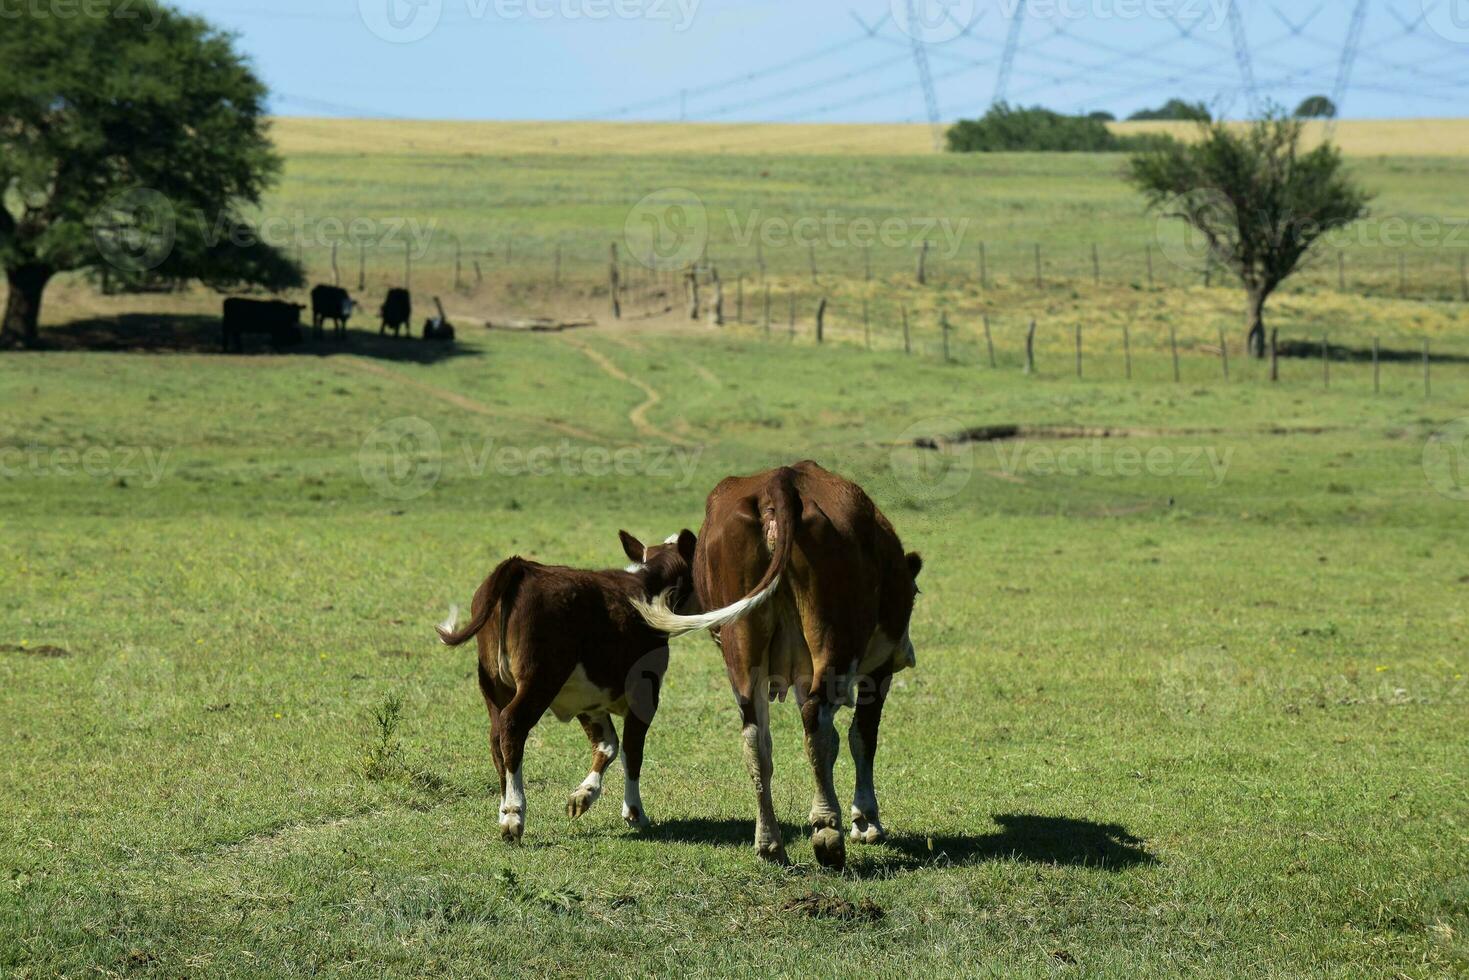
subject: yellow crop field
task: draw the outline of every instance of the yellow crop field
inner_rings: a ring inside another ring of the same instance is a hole
[[[470,154],[589,154],[642,155],[663,154],[840,155],[923,155],[935,153],[932,133],[925,124],[838,124],[550,122],[352,120],[282,117],[275,120],[274,136],[285,154],[367,151],[373,154],[461,153]],[[1460,156],[1469,154],[1469,119],[1417,119],[1413,120],[1346,120],[1338,124],[1335,137],[1347,154],[1355,156]],[[1188,123],[1118,123],[1113,126],[1118,133],[1169,132],[1185,138],[1194,130]],[[1319,138],[1324,124],[1313,123],[1310,130]]]

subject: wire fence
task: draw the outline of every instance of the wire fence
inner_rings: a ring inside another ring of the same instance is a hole
[[[906,281],[922,285],[984,289],[1002,287],[1045,289],[1100,287],[1143,289],[1172,289],[1229,285],[1235,281],[1227,270],[1201,256],[1179,254],[1165,244],[997,242],[967,240],[958,248],[934,242],[907,247],[784,246],[709,244],[695,259],[701,267],[717,267],[728,280],[740,277],[756,285],[772,277],[800,276],[810,281]],[[575,239],[562,241],[530,234],[510,235],[488,244],[467,245],[452,236],[439,234],[421,243],[404,245],[350,244],[293,247],[310,283],[324,282],[362,290],[423,285],[438,289],[466,291],[508,279],[553,287],[606,285],[608,246]],[[1340,247],[1320,251],[1286,283],[1283,292],[1331,291],[1347,295],[1415,300],[1469,302],[1469,247]],[[644,263],[624,247],[619,262],[625,276],[649,274],[662,262]]]

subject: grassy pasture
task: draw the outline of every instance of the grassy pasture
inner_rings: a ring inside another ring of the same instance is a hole
[[[724,157],[703,131],[663,129],[620,150],[583,125],[385,124],[281,120],[288,172],[265,211],[313,234],[327,221],[416,219],[438,230],[413,274],[420,305],[438,291],[462,330],[457,350],[373,338],[362,314],[348,344],[281,355],[216,355],[218,298],[201,292],[112,298],[65,279],[47,296],[46,337],[61,349],[0,357],[0,948],[0,976],[566,975],[571,973],[733,975],[1458,976],[1469,974],[1469,880],[1465,474],[1432,438],[1469,414],[1469,342],[1451,246],[1411,247],[1410,291],[1398,296],[1394,246],[1349,249],[1355,287],[1338,293],[1330,261],[1272,306],[1284,338],[1332,341],[1331,389],[1316,359],[1287,358],[1275,387],[1235,351],[1224,383],[1217,330],[1238,345],[1238,293],[1167,262],[1155,230],[1107,157],[927,157],[882,142],[922,131],[757,132],[760,150]],[[812,786],[792,706],[775,709],[776,801],[796,868],[770,869],[752,857],[753,804],[721,662],[707,638],[678,640],[642,787],[655,827],[633,834],[618,819],[619,777],[579,822],[562,811],[590,758],[580,727],[543,723],[528,750],[529,830],[522,848],[499,842],[483,709],[467,654],[437,646],[430,627],[506,554],[594,566],[620,565],[619,526],[647,538],[699,523],[705,493],[722,476],[810,456],[861,481],[927,561],[913,633],[920,661],[889,701],[876,779],[891,842],[850,851],[846,875],[818,872],[802,828]],[[737,276],[746,275],[746,322],[717,330],[657,311],[681,305],[677,287],[629,268],[626,322],[552,336],[481,331],[474,318],[529,311],[605,312],[606,250],[643,194],[685,186],[704,199],[732,319]],[[971,219],[958,253],[931,256],[930,286],[914,285],[912,249],[875,250],[871,283],[857,249],[820,245],[814,283],[802,248],[766,249],[775,323],[762,330],[752,248],[732,242],[726,212],[792,221],[834,209],[840,218]],[[1429,150],[1355,161],[1387,216],[1453,218],[1469,163]],[[912,439],[1005,422],[1041,428],[1024,439],[917,451]],[[367,303],[400,279],[401,257],[369,251]],[[431,430],[385,471],[377,447],[416,418]],[[1391,352],[1377,397],[1359,352],[1377,335]],[[453,287],[451,234],[485,275]],[[1020,374],[1023,329],[1038,318],[1038,377]],[[1433,397],[1425,400],[1416,350],[1433,343]],[[1092,285],[1091,242],[1122,271]],[[829,298],[826,346],[813,345],[811,313]],[[170,353],[106,351],[135,333]],[[327,278],[327,249],[305,245],[313,280]],[[1123,382],[1122,327],[1133,340],[1134,381]],[[1084,330],[1085,378],[1073,377],[1075,327]],[[1031,278],[1032,241],[1046,243],[1042,285]],[[982,316],[990,315],[999,369],[989,370]],[[990,284],[976,282],[980,240],[989,242]],[[914,357],[902,356],[901,309],[910,311]],[[1146,242],[1159,249],[1154,289],[1141,262]],[[1173,383],[1169,330],[1179,335],[1182,383]],[[355,286],[355,256],[342,250],[343,282]],[[940,316],[953,326],[944,364]],[[827,139],[820,157],[794,141]]]
[[[787,343],[776,357],[754,338],[625,330],[531,337],[471,330],[459,355],[425,364],[357,333],[350,354],[236,357],[55,352],[9,356],[0,362],[0,767],[0,972],[8,976],[572,973],[799,974],[1450,976],[1469,970],[1465,751],[1465,503],[1436,492],[1422,462],[1429,433],[1469,411],[1469,396],[1313,391],[1299,385],[1173,386],[1153,359],[1138,384],[1035,378],[852,349]],[[720,476],[809,455],[861,479],[928,563],[914,629],[920,668],[903,675],[887,710],[877,783],[892,843],[853,850],[845,876],[818,872],[801,828],[811,789],[793,709],[775,710],[777,803],[797,867],[779,871],[752,857],[752,803],[720,660],[706,638],[678,641],[642,784],[655,827],[633,834],[617,818],[618,781],[580,822],[561,810],[590,757],[579,728],[543,723],[528,750],[529,831],[522,848],[498,841],[483,712],[466,653],[436,647],[429,627],[507,553],[599,566],[620,563],[615,529],[656,536],[699,521],[703,496]],[[1007,422],[1130,428],[1132,438],[1022,441],[920,453],[902,440],[967,424]],[[363,444],[379,426],[408,415],[426,420],[436,437],[409,457],[411,501],[389,495]],[[600,452],[631,450],[633,476],[605,472]],[[402,720],[386,735],[372,717],[396,700]],[[552,472],[527,471],[534,449],[551,454]]]

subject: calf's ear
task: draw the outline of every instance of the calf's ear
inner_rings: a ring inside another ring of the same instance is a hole
[[[635,563],[642,563],[645,558],[645,547],[639,540],[624,530],[620,530],[619,534],[626,556]]]
[[[906,561],[911,577],[916,581],[923,566],[923,560],[920,554],[916,552],[911,552],[906,555]]]
[[[688,563],[692,564],[697,544],[697,538],[694,532],[684,528],[679,534],[677,540],[678,552]]]

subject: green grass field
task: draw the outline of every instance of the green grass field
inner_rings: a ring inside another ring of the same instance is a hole
[[[1417,977],[1469,976],[1469,697],[1464,640],[1469,623],[1469,334],[1456,238],[1468,165],[1456,127],[1343,130],[1378,214],[1344,252],[1347,290],[1330,251],[1269,312],[1293,349],[1276,384],[1243,355],[1239,290],[1201,278],[1118,178],[1122,157],[920,156],[910,128],[737,131],[415,124],[393,145],[373,123],[282,121],[286,174],[263,211],[321,282],[338,225],[430,232],[412,270],[419,322],[438,293],[461,331],[457,348],[378,339],[365,311],[346,345],[221,357],[214,294],[105,296],[73,277],[54,284],[43,315],[45,350],[0,359],[0,976],[811,975]],[[775,710],[776,800],[795,867],[769,868],[753,856],[754,803],[721,659],[706,637],[678,640],[642,776],[651,829],[629,832],[618,815],[619,766],[592,812],[573,822],[563,810],[591,755],[580,727],[543,722],[528,747],[526,842],[504,845],[472,653],[440,647],[431,628],[508,554],[600,568],[623,564],[617,529],[652,539],[700,522],[705,495],[721,477],[809,457],[861,481],[926,562],[913,629],[919,668],[901,675],[886,714],[876,780],[890,841],[851,849],[844,875],[817,870],[803,825],[813,787],[792,705]],[[624,231],[646,194],[685,187],[701,200],[731,322],[721,330],[687,320],[678,286],[633,264]],[[841,235],[859,221],[967,225],[916,284],[912,242],[865,251],[837,240],[762,249],[775,307],[766,333],[756,252],[734,230],[832,216]],[[404,276],[402,245],[366,249],[366,289],[356,290],[358,252],[339,247],[341,276],[370,310]],[[594,314],[599,326],[558,334],[483,331],[478,322],[521,313]],[[1027,426],[1023,439],[916,449],[913,440],[1005,423]],[[608,320],[608,244],[622,243],[626,320]],[[1037,320],[1037,376],[1021,373],[1024,331]],[[1386,353],[1377,394],[1366,352],[1377,337]],[[812,313],[827,298],[826,344],[814,344]],[[1433,346],[1428,398],[1419,350]]]
[[[712,333],[608,330],[533,336],[469,330],[457,355],[429,363],[420,342],[351,342],[356,354],[233,357],[49,351],[0,358],[0,849],[0,975],[15,976],[573,975],[1452,976],[1469,972],[1469,829],[1466,825],[1466,487],[1432,436],[1469,412],[1462,386],[1424,398],[1403,366],[1375,400],[1356,386],[1172,383],[1154,353],[1137,383],[1036,378],[915,357]],[[817,870],[802,826],[812,788],[793,708],[775,710],[776,797],[796,867],[769,868],[752,855],[753,805],[721,661],[707,638],[678,640],[642,781],[653,828],[628,832],[617,814],[619,779],[579,822],[562,810],[590,755],[579,727],[543,722],[528,749],[529,826],[523,847],[502,844],[472,654],[438,647],[430,627],[507,554],[600,567],[621,564],[617,528],[649,537],[699,523],[705,493],[723,475],[810,456],[861,480],[927,562],[913,632],[919,660],[889,700],[877,781],[890,843],[851,849],[845,875]],[[1044,439],[915,451],[911,437],[1004,422],[1114,428],[1114,439]],[[411,416],[432,432],[386,472],[375,450]],[[397,702],[401,721],[386,733],[372,716]]]

